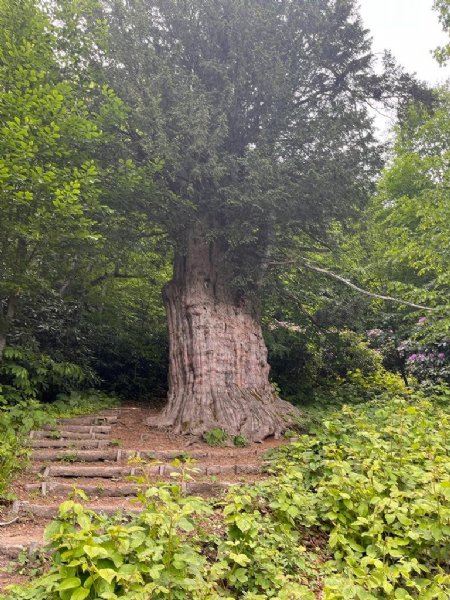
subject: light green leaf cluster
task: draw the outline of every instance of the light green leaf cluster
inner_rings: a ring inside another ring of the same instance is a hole
[[[443,89],[437,94],[436,105],[431,114],[417,107],[411,107],[406,121],[399,131],[392,163],[387,167],[379,184],[379,190],[372,207],[375,231],[388,266],[394,274],[407,279],[408,274],[430,290],[430,302],[445,304],[445,292],[450,284],[450,258],[448,241],[450,233],[450,204],[448,196],[448,188],[450,180],[450,117],[450,92]]]

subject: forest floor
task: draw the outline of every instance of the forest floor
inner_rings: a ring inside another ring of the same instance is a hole
[[[31,459],[29,467],[16,478],[11,490],[18,500],[0,510],[0,522],[15,521],[0,527],[0,591],[9,584],[23,582],[37,571],[42,562],[43,533],[46,526],[57,512],[59,504],[74,494],[74,489],[83,490],[90,499],[84,504],[96,511],[108,513],[138,511],[139,507],[135,497],[138,486],[132,478],[143,477],[147,484],[168,479],[176,473],[181,480],[185,493],[204,496],[215,496],[224,493],[231,485],[253,482],[266,476],[263,471],[264,452],[287,441],[270,439],[241,448],[230,445],[223,447],[211,447],[197,437],[177,435],[155,428],[159,410],[140,404],[126,405],[86,417],[59,420],[57,426],[34,432],[30,435]]]

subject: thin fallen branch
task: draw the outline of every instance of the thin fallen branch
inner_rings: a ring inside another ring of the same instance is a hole
[[[7,526],[12,524],[16,522],[19,518],[18,516],[7,522],[0,522],[0,526]]]
[[[361,293],[370,297],[400,304],[423,310],[432,311],[436,310],[436,308],[429,307],[417,304],[401,299],[390,296],[387,296],[374,293],[359,287],[343,277],[335,273],[314,265],[304,260],[303,259],[303,264],[308,268],[312,270],[326,275],[337,280],[351,288]]]

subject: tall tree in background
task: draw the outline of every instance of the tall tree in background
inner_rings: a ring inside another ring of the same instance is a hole
[[[35,0],[0,0],[0,361],[8,336],[17,344],[25,344],[58,354],[58,358],[80,361],[89,350],[80,343],[79,325],[91,302],[101,309],[98,288],[111,280],[124,281],[149,274],[142,264],[154,260],[154,247],[145,213],[137,198],[144,178],[148,205],[155,165],[148,165],[144,173],[139,174],[123,149],[121,129],[127,115],[123,104],[109,87],[96,81],[88,60],[102,55],[102,22],[93,22],[89,28],[83,27],[85,15],[76,10],[76,2],[63,3],[64,21],[49,16]],[[85,1],[82,8],[87,9],[93,4]],[[128,201],[131,194],[133,198],[132,208]]]
[[[428,335],[429,340],[447,342],[450,328],[448,292],[450,288],[450,203],[449,196],[450,174],[450,89],[442,88],[435,91],[436,100],[432,111],[419,104],[412,104],[405,113],[402,124],[398,128],[391,162],[384,171],[369,210],[368,233],[371,246],[367,253],[369,260],[369,271],[383,277],[390,291],[437,308],[427,314],[422,331]]]
[[[170,338],[169,400],[161,422],[180,432],[200,433],[217,426],[254,440],[278,433],[286,426],[287,405],[275,396],[270,384],[266,350],[259,322],[259,295],[271,262],[282,259],[284,247],[320,246],[329,223],[352,215],[365,200],[373,172],[379,163],[367,103],[394,95],[405,81],[391,69],[377,76],[368,39],[352,0],[285,1],[199,0],[106,0],[101,3],[109,28],[109,52],[104,68],[108,81],[131,108],[129,135],[133,139],[136,158],[143,163],[159,157],[165,162],[159,177],[166,190],[156,217],[171,235],[175,246],[174,275],[165,292]],[[179,198],[178,212],[164,201]]]
[[[1,129],[0,152],[0,357],[18,307],[25,297],[35,298],[41,294],[41,301],[48,302],[52,292],[58,288],[62,296],[80,265],[90,263],[103,245],[103,235],[99,223],[108,220],[111,226],[111,213],[101,201],[102,182],[106,174],[97,158],[98,145],[104,146],[105,138],[100,127],[108,117],[119,123],[124,116],[123,105],[106,86],[102,88],[89,79],[80,77],[73,64],[78,54],[59,53],[57,29],[33,0],[0,0],[0,115]]]
[[[82,96],[84,90],[76,89],[61,76],[61,70],[55,56],[56,39],[55,32],[48,19],[36,6],[33,1],[23,0],[16,2],[0,0],[0,111],[1,127],[0,152],[0,359],[11,323],[22,295],[42,289],[54,274],[54,267],[59,264],[60,276],[82,246],[95,244],[99,237],[95,229],[95,222],[102,212],[99,200],[98,169],[93,157],[93,147],[100,136],[100,132]],[[66,263],[61,263],[61,255],[66,253]]]

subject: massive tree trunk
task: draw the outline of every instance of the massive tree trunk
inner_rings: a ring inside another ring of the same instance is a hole
[[[220,241],[207,241],[200,233],[192,233],[188,239],[185,253],[176,255],[173,280],[166,287],[164,296],[168,318],[170,346],[169,395],[160,423],[179,433],[201,434],[218,426],[231,435],[242,435],[253,441],[259,441],[271,435],[278,436],[290,425],[295,408],[275,395],[269,381],[269,368],[265,343],[255,309],[249,300],[237,299],[230,289],[230,272],[225,263]]]

